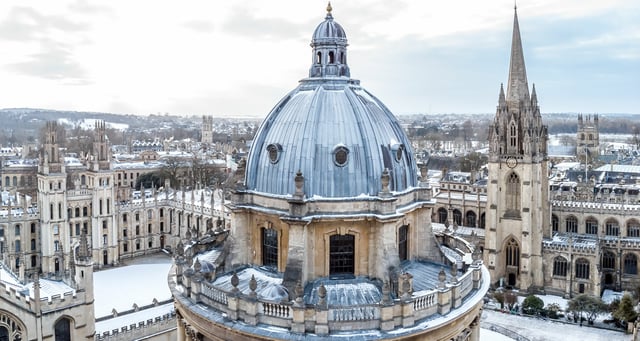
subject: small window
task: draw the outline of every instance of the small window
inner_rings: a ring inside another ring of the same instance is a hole
[[[342,146],[340,146],[334,149],[334,163],[338,166],[342,167],[346,165],[348,161],[348,157],[349,151],[346,147]]]
[[[280,154],[282,150],[282,147],[278,144],[269,144],[267,147],[268,155],[269,159],[272,164],[276,164],[279,160]]]
[[[395,158],[397,162],[400,162],[402,160],[404,149],[404,145],[400,145],[397,149],[395,153]]]

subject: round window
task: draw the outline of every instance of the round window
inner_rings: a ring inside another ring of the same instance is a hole
[[[269,144],[266,149],[267,149],[268,155],[270,162],[274,164],[278,162],[280,154],[281,148],[278,144]]]
[[[346,147],[342,146],[340,146],[335,149],[334,154],[334,163],[338,166],[343,167],[341,166],[345,166],[348,161],[348,155],[349,151]]]

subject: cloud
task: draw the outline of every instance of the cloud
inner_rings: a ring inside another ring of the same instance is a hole
[[[70,85],[84,85],[89,83],[86,71],[81,64],[74,60],[71,49],[63,44],[53,41],[43,40],[41,46],[41,50],[28,56],[27,60],[20,62],[7,65],[8,69],[21,74],[53,80],[61,81],[65,84]]]
[[[114,11],[110,8],[103,6],[92,4],[85,0],[78,0],[68,5],[69,10],[77,13],[84,14],[106,14],[110,16],[114,15]]]
[[[228,18],[223,25],[223,29],[232,34],[250,37],[254,39],[266,38],[271,39],[295,39],[305,34],[309,34],[309,29],[313,24],[308,22],[304,23],[296,23],[291,21],[273,18],[261,18],[251,14],[247,9],[234,5]]]
[[[22,41],[20,42],[39,40],[52,34],[61,31],[65,33],[70,33],[86,31],[89,26],[87,23],[71,21],[62,16],[56,15],[43,15],[34,9],[27,7],[13,7],[5,18],[0,23],[0,38],[11,40]]]

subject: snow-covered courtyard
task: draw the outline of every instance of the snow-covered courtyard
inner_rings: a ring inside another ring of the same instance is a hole
[[[482,314],[481,327],[481,341],[503,340],[495,338],[493,334],[489,335],[486,333],[491,330],[492,325],[504,328],[514,332],[532,341],[550,341],[554,340],[571,341],[627,341],[632,339],[631,335],[620,332],[589,327],[572,324],[568,324],[556,321],[508,314],[494,311],[489,309],[485,309]]]
[[[171,299],[171,295],[168,285],[167,278],[171,263],[171,258],[163,253],[127,261],[125,265],[115,268],[94,272],[95,312],[96,318],[111,315],[113,309],[120,312],[132,309],[134,303],[140,307],[152,304],[154,298],[160,302]]]

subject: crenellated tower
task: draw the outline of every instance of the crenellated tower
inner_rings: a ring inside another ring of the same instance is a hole
[[[500,281],[505,285],[528,289],[543,286],[541,248],[542,238],[550,233],[549,220],[547,150],[548,131],[542,120],[535,85],[529,90],[517,13],[517,8],[514,14],[514,19],[509,74],[506,94],[501,84],[496,114],[489,132],[490,149],[489,156],[489,169],[487,225],[488,229],[485,239],[485,261],[491,272],[493,283]]]
[[[578,117],[577,138],[577,142],[576,155],[582,162],[586,162],[592,164],[597,160],[600,154],[599,147],[599,119],[597,114],[592,116],[587,114],[585,118],[581,113]]]
[[[111,156],[110,148],[106,131],[106,127],[104,121],[100,121],[95,124],[94,133],[93,154],[89,169],[87,172],[87,181],[86,186],[92,191],[91,214],[91,229],[87,232],[91,240],[93,259],[98,267],[118,263],[119,259],[116,223],[115,200],[116,196],[115,173],[110,166]]]

